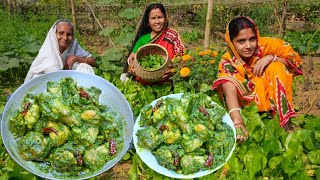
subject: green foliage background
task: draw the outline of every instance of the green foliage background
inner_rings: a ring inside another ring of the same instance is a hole
[[[237,149],[227,164],[217,172],[199,179],[320,179],[320,144],[319,118],[311,115],[302,115],[293,121],[297,128],[294,132],[286,133],[279,127],[277,118],[271,121],[267,114],[258,114],[256,107],[252,105],[243,110],[243,116],[251,136],[245,143],[237,145]],[[216,92],[210,90],[211,83],[214,79],[214,74],[206,77],[201,75],[203,67],[198,64],[198,70],[193,71],[189,78],[181,78],[176,70],[173,82],[162,85],[144,86],[131,80],[124,83],[119,80],[123,62],[126,58],[129,48],[134,37],[138,22],[147,3],[139,0],[128,1],[122,0],[92,0],[88,3],[98,6],[102,5],[107,6],[107,13],[102,10],[95,9],[104,26],[103,30],[96,27],[95,21],[91,15],[89,21],[79,22],[76,37],[82,45],[93,53],[98,62],[97,74],[114,84],[125,96],[133,108],[133,112],[136,118],[143,106],[164,95],[181,92],[205,92],[220,104]],[[58,18],[65,18],[72,19],[69,1],[56,0],[52,1],[44,0],[38,0],[30,4],[20,1],[16,7],[10,6],[7,1],[0,5],[0,62],[0,113],[4,108],[8,95],[22,84],[31,63],[35,57],[49,29]],[[218,51],[222,54],[225,50],[223,43],[214,40],[219,38],[216,33],[224,33],[225,26],[230,19],[237,15],[245,15],[253,18],[256,22],[262,35],[276,35],[278,26],[278,15],[281,6],[280,1],[267,1],[258,5],[254,3],[235,5],[231,2],[222,1],[214,4],[212,23],[212,36],[213,43],[209,49]],[[201,48],[203,42],[207,5],[203,4],[189,5],[188,2],[179,1],[180,6],[175,6],[175,2],[163,1],[168,10],[171,25],[182,28],[178,29],[183,41],[188,48],[186,52],[192,54],[197,46]],[[283,38],[287,41],[302,55],[309,55],[316,51],[319,46],[320,34],[317,29],[309,29],[302,30],[287,29]],[[300,1],[293,0],[288,2],[288,11],[294,16],[312,24],[320,24],[319,14],[320,2],[316,0]],[[26,171],[13,161],[6,152],[4,145],[0,142],[0,179],[41,179]],[[129,173],[131,179],[169,179],[148,168],[131,149],[122,162],[129,162],[133,165]],[[89,10],[83,10],[86,5],[83,1],[76,1],[78,10],[88,14]],[[94,41],[102,38],[106,47],[102,52],[98,51],[99,45]],[[89,17],[80,13],[78,18],[82,20]],[[198,60],[208,60],[198,56]],[[218,63],[220,56],[214,63]],[[115,22],[112,26],[109,22]],[[189,11],[195,14],[190,15]],[[96,39],[90,37],[99,37]]]

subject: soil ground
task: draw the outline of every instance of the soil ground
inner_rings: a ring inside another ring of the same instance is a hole
[[[293,98],[295,106],[296,109],[299,114],[312,114],[316,116],[320,116],[320,57],[308,57],[304,56],[306,57],[302,57],[303,61],[303,78],[296,77],[296,90],[294,91]]]

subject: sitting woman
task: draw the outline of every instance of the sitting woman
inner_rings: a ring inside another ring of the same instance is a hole
[[[222,59],[219,65],[219,78],[213,82],[213,90],[221,84],[225,97],[229,112],[234,124],[235,128],[239,128],[244,132],[246,136],[241,135],[237,135],[237,140],[244,141],[248,135],[247,131],[240,114],[241,109],[240,107],[248,104],[252,101],[257,104],[259,112],[270,111],[275,115],[277,113],[280,118],[280,126],[287,128],[289,119],[295,115],[294,107],[292,99],[292,87],[293,75],[302,75],[301,66],[302,62],[299,55],[288,43],[276,38],[264,37],[260,37],[258,30],[253,20],[246,17],[239,17],[230,21],[226,29],[225,39],[230,51],[223,55]]]
[[[74,38],[73,26],[71,22],[67,20],[57,20],[53,25],[49,31],[45,40],[36,58],[33,62],[31,66],[25,79],[25,83],[30,80],[34,78],[47,73],[56,71],[64,69],[65,70],[74,70],[81,71],[94,74],[92,66],[96,66],[96,62],[92,55],[80,47],[79,43]]]
[[[184,53],[184,47],[179,37],[178,33],[174,30],[168,27],[168,19],[166,11],[162,4],[151,4],[145,11],[142,20],[135,38],[132,45],[127,61],[125,62],[123,70],[120,79],[124,82],[127,78],[127,72],[133,73],[134,71],[133,65],[129,67],[130,64],[133,64],[133,60],[135,55],[140,47],[144,45],[149,43],[153,43],[158,44],[165,48],[168,52],[169,58],[172,59],[176,55]],[[149,84],[138,77],[135,79],[144,84]],[[165,80],[169,78],[168,73],[162,78]]]

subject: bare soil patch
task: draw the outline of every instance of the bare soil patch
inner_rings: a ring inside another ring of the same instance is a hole
[[[293,98],[296,109],[298,110],[298,114],[311,114],[316,116],[320,116],[320,57],[310,57],[304,56],[306,57],[302,57],[303,61],[303,78],[298,79],[298,77],[296,77],[296,90],[294,93]],[[313,63],[312,67],[310,70],[310,64],[311,64]]]

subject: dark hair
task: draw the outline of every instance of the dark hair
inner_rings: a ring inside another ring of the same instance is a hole
[[[140,37],[152,31],[151,27],[149,25],[149,15],[151,11],[151,10],[156,9],[160,9],[160,10],[163,14],[165,19],[165,23],[166,23],[163,28],[169,27],[168,26],[168,19],[166,10],[164,6],[160,3],[153,3],[155,4],[150,4],[146,9],[143,16],[141,21],[136,35],[133,42],[132,43],[131,47],[127,56],[128,58],[131,53],[136,43]],[[125,61],[124,64],[123,73],[126,72],[127,72],[128,66],[127,61]]]
[[[228,29],[231,42],[239,33],[241,29],[251,28],[254,34],[256,34],[255,24],[248,19],[249,18],[242,17],[239,17],[232,19],[229,24]]]
[[[130,52],[130,54],[135,44],[142,35],[149,33],[152,31],[151,27],[149,25],[149,15],[151,11],[151,10],[156,9],[160,9],[160,10],[163,14],[167,23],[167,24],[165,24],[164,28],[168,26],[167,13],[166,12],[165,8],[162,4],[158,3],[154,4],[150,4],[145,11],[143,16],[141,22],[134,40],[132,44],[132,46]]]

